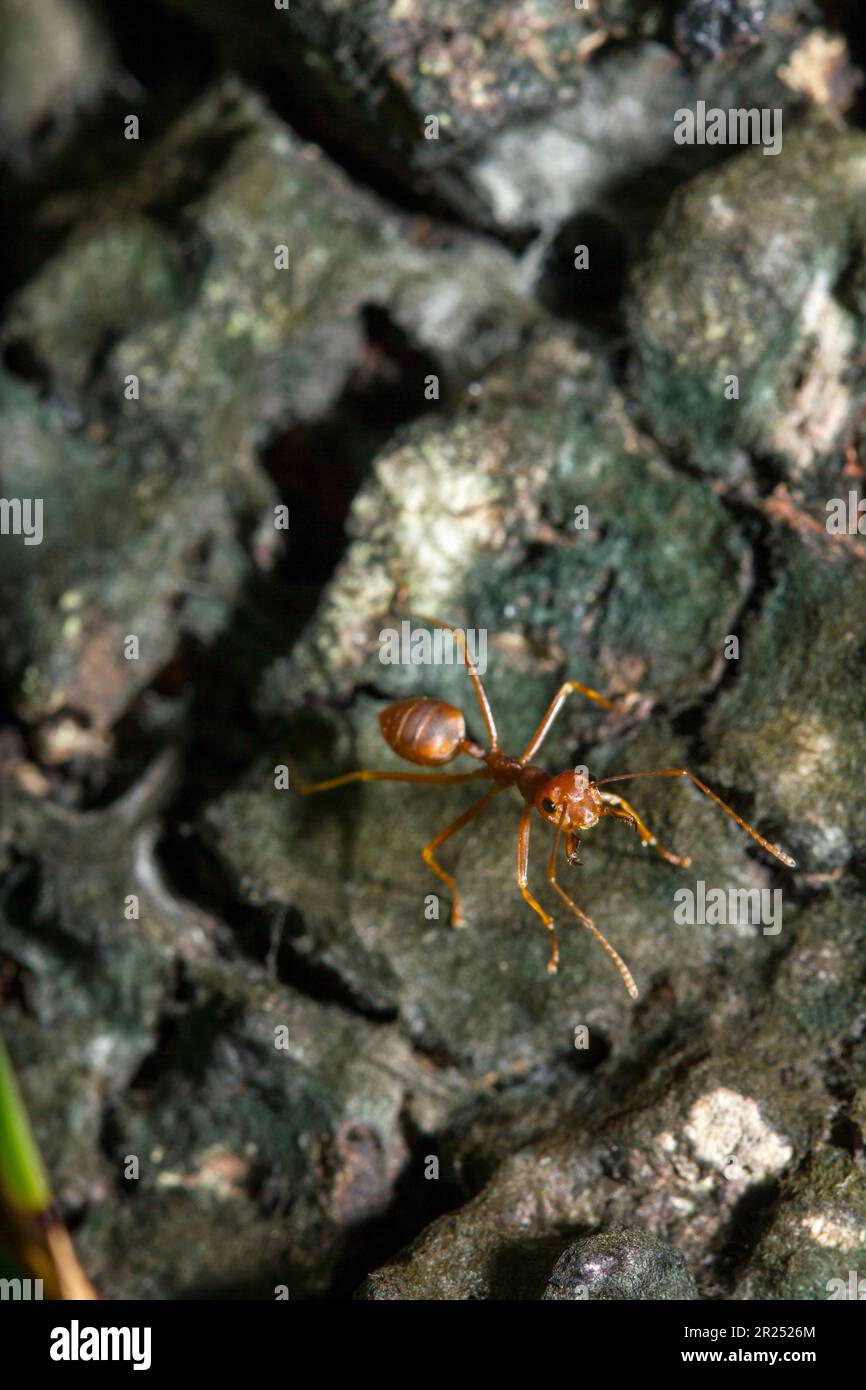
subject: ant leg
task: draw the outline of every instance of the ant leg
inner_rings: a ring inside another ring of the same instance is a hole
[[[289,767],[291,786],[301,794],[306,795],[326,791],[355,782],[380,781],[390,781],[416,783],[459,783],[490,777],[486,769],[481,769],[468,773],[456,774],[393,772],[361,769],[313,784],[304,784],[297,777],[290,763],[286,763]]]
[[[422,857],[427,865],[446,885],[452,898],[451,927],[460,927],[464,925],[464,920],[461,903],[461,897],[454,878],[443,869],[434,858],[434,852],[450,837],[478,816],[495,797],[507,788],[495,786],[437,835],[422,851]]]
[[[622,978],[629,995],[634,999],[638,999],[638,990],[630,971],[618,953],[592,921],[574,902],[556,880],[556,856],[559,840],[558,831],[552,845],[547,874],[548,880],[555,891],[582,923],[593,935],[615,964]]]
[[[459,643],[468,674],[473,685],[485,725],[490,745],[491,751],[499,749],[498,736],[492,709],[475,664],[469,652],[463,631],[437,619],[415,614],[415,621],[425,623],[451,632]]]
[[[660,856],[673,865],[684,868],[689,867],[692,862],[690,856],[679,856],[663,847],[641,819],[633,807],[623,798],[611,793],[600,793],[602,800],[611,808],[604,813],[630,823],[638,834],[643,844],[654,848]]]
[[[573,693],[578,693],[608,709],[616,709],[616,704],[592,689],[577,682],[568,681],[561,686],[542,720],[535,731],[529,744],[521,755],[519,760],[523,765],[536,754],[544,741],[568,696]]]
[[[665,776],[670,777],[687,777],[701,792],[705,794],[766,850],[788,867],[795,868],[797,863],[792,857],[768,841],[730,807],[714,792],[686,768],[672,768],[621,775],[602,779],[594,785],[599,786],[604,784],[643,777]]]
[[[532,806],[527,804],[522,813],[518,831],[517,882],[524,899],[540,917],[551,938],[551,958],[547,965],[548,972],[552,974],[557,972],[559,959],[559,950],[554,920],[539,904],[527,886],[527,876]]]

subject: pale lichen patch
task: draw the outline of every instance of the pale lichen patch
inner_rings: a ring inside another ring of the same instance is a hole
[[[793,1148],[785,1136],[779,1134],[765,1121],[755,1100],[725,1087],[719,1087],[699,1098],[691,1107],[684,1133],[698,1159],[724,1173],[735,1163],[740,1177],[747,1182],[756,1182],[783,1170],[793,1156]]]

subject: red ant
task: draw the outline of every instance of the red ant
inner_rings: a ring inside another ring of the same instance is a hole
[[[532,810],[555,829],[547,871],[548,882],[567,906],[600,943],[618,969],[632,999],[639,993],[627,965],[588,916],[577,906],[556,880],[556,858],[561,834],[566,836],[566,857],[571,865],[579,864],[580,841],[577,834],[592,828],[604,817],[611,816],[632,826],[645,846],[652,846],[668,863],[687,868],[692,860],[663,848],[625,798],[599,789],[605,784],[644,777],[686,777],[770,853],[788,867],[795,868],[795,860],[763,837],[691,772],[681,767],[625,774],[596,781],[581,769],[553,774],[530,761],[539,750],[568,696],[576,691],[606,709],[615,709],[617,704],[576,681],[562,684],[520,758],[514,759],[500,750],[492,709],[462,632],[436,619],[421,618],[423,622],[449,630],[457,640],[484,719],[490,747],[486,750],[467,737],[463,712],[443,701],[421,696],[394,702],[379,714],[383,737],[399,757],[425,767],[442,766],[463,753],[484,763],[484,768],[473,772],[428,774],[363,769],[307,786],[294,779],[298,791],[305,795],[332,789],[357,781],[379,780],[418,783],[457,783],[489,778],[496,784],[428,843],[422,851],[423,860],[448,888],[452,899],[451,926],[464,926],[460,895],[455,881],[434,858],[435,851],[448,839],[482,813],[495,797],[515,785],[525,801],[518,829],[517,882],[524,899],[540,917],[551,938],[551,956],[547,971],[557,973],[559,949],[553,920],[526,886]]]

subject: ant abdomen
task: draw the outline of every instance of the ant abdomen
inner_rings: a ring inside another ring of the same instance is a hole
[[[460,710],[444,702],[427,697],[414,697],[391,704],[378,715],[383,736],[389,745],[401,758],[422,766],[435,766],[450,762],[463,750],[466,734],[464,717]]]

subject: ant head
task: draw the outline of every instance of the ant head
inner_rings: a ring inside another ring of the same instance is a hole
[[[535,809],[548,823],[555,826],[561,821],[563,832],[577,832],[594,827],[600,819],[604,809],[600,794],[590,781],[588,773],[582,769],[557,774],[541,785],[535,797]]]

